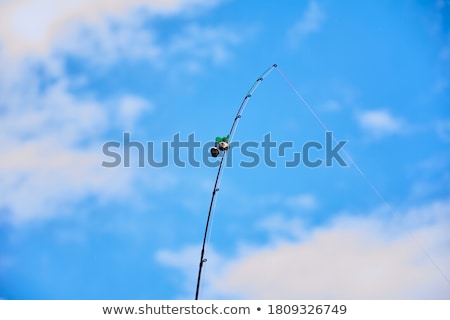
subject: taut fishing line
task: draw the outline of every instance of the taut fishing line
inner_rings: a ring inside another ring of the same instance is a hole
[[[225,142],[226,147],[221,146],[220,151],[217,149],[217,154],[213,154],[213,147],[211,152],[216,158],[221,150],[222,152],[221,157],[212,193],[206,224],[201,252],[196,290],[195,300],[198,300],[199,296],[201,277],[204,263],[207,261],[205,257],[205,250],[207,239],[209,244],[211,235],[209,231],[212,226],[213,219],[215,208],[215,201],[216,195],[219,190],[220,183],[222,178],[222,171],[223,163],[228,147],[228,143],[232,140],[242,114],[250,98],[265,78],[275,69],[276,69],[288,85],[296,95],[303,103],[323,128],[326,131],[330,131],[323,121],[295,87],[286,75],[278,68],[277,64],[273,64],[260,75],[250,88],[243,100],[237,112],[227,137],[220,140]],[[344,148],[342,149],[347,159],[364,179],[369,186],[390,211],[395,214],[395,212],[390,204],[385,199],[380,192]],[[409,235],[413,238],[417,245],[425,254],[432,264],[446,281],[450,284],[450,280],[438,265],[432,258],[425,248],[424,249],[408,228]],[[335,143],[339,143],[333,134],[332,138]],[[219,146],[218,141],[215,145]]]
[[[393,208],[387,200],[383,197],[381,193],[378,189],[370,180],[367,176],[348,153],[344,148],[342,150],[345,156],[358,172],[364,179],[374,192],[388,209],[391,213],[396,214]],[[283,72],[277,67],[277,70],[289,86],[297,96],[306,106],[320,124],[326,131],[330,131],[328,128],[313,109],[291,82]],[[442,276],[444,280],[450,284],[450,280],[439,266],[434,260],[427,250],[422,246],[411,231],[412,230],[407,229],[409,234],[416,244],[423,252],[427,257],[432,264]],[[335,143],[338,143],[338,141],[334,135],[332,137]]]

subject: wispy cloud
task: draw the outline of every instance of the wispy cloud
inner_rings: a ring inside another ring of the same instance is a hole
[[[216,27],[202,27],[198,25],[193,24],[186,26],[182,33],[176,36],[170,40],[165,51],[166,55],[177,57],[181,55],[185,56],[184,59],[189,65],[192,71],[199,69],[206,59],[218,64],[228,61],[230,54],[227,47],[231,45],[235,45],[241,42],[241,37],[235,32],[226,28]]]
[[[118,115],[124,129],[128,128],[128,130],[134,127],[135,123],[138,121],[139,117],[146,113],[153,111],[154,107],[149,101],[140,97],[132,95],[126,95],[121,97],[119,103]]]
[[[263,219],[256,224],[258,229],[262,230],[267,233],[270,237],[276,241],[283,241],[286,239],[290,239],[292,238],[299,239],[307,234],[306,227],[301,219],[297,218],[288,219],[284,217],[281,213],[277,213]]]
[[[155,0],[123,0],[115,1],[101,0],[93,2],[85,0],[79,1],[72,0],[61,2],[56,2],[49,0],[27,0],[18,2],[5,2],[0,5],[0,18],[2,22],[0,29],[0,37],[8,54],[18,56],[29,54],[48,55],[50,49],[54,47],[55,43],[62,40],[69,29],[80,24],[100,26],[106,19],[136,19],[142,11],[154,15],[174,15],[216,5],[218,1],[188,0],[159,1]],[[124,35],[119,35],[119,39]]]
[[[154,0],[110,1],[98,1],[94,3],[87,1],[68,1],[58,4],[45,0],[32,1],[27,0],[19,3],[8,2],[0,6],[0,18],[3,22],[0,28],[0,53],[9,60],[30,57],[43,61],[48,65],[67,55],[75,56],[83,59],[87,64],[105,67],[122,60],[145,60],[158,70],[170,68],[190,73],[195,73],[203,69],[206,61],[218,64],[227,62],[231,55],[230,48],[240,42],[244,36],[241,31],[222,26],[202,26],[187,22],[187,25],[169,34],[160,35],[160,29],[150,25],[149,21],[155,16],[171,19],[187,15],[196,15],[217,5],[221,1],[187,0],[161,1]]]
[[[303,14],[301,18],[288,30],[287,35],[288,43],[294,48],[298,46],[304,38],[313,33],[319,32],[325,19],[326,19],[326,15],[316,1],[310,1],[307,10]]]
[[[299,209],[313,209],[317,207],[317,200],[315,196],[311,194],[299,194],[299,195],[288,197],[286,200],[286,204],[291,207]]]
[[[392,134],[400,133],[406,129],[406,122],[402,118],[393,116],[388,110],[380,109],[382,110],[376,110],[364,111],[357,114],[357,119],[361,128],[368,133],[373,137],[378,138],[386,136]]]

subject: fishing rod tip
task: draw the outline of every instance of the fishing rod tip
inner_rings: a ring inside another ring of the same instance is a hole
[[[273,67],[276,68],[277,66],[277,64],[273,64]]]

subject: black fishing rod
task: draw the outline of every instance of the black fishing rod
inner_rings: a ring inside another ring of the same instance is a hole
[[[244,109],[247,104],[249,99],[264,79],[278,65],[274,64],[271,66],[261,74],[253,84],[245,96],[237,112],[227,137],[223,139],[225,143],[225,147],[220,146],[220,151],[216,148],[212,148],[211,152],[213,156],[217,157],[219,153],[217,152],[223,151],[221,157],[212,193],[206,224],[203,241],[201,252],[198,275],[195,298],[195,300],[198,300],[199,293],[200,287],[201,277],[203,266],[207,259],[203,256],[205,256],[205,251],[206,241],[209,229],[211,214],[212,214],[214,202],[216,194],[219,190],[218,186],[220,177],[222,172],[222,167],[228,147],[229,139],[231,139],[236,129],[239,120]],[[216,142],[217,145],[217,139]]]

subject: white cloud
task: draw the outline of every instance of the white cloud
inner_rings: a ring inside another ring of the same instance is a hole
[[[367,132],[372,136],[378,138],[388,135],[402,132],[407,129],[406,124],[404,120],[398,117],[394,117],[388,110],[373,110],[369,111],[365,111],[361,112],[357,115],[357,119],[359,123],[363,130]]]
[[[19,2],[8,1],[0,5],[0,18],[2,22],[0,29],[0,52],[6,60],[23,60],[31,58],[45,63],[47,67],[56,64],[67,55],[75,56],[96,68],[109,66],[122,60],[144,60],[157,70],[171,70],[166,75],[170,80],[179,78],[179,73],[197,73],[204,70],[206,62],[222,64],[228,61],[231,56],[230,47],[239,43],[245,35],[245,30],[238,31],[222,26],[201,26],[190,23],[169,34],[161,35],[159,29],[151,24],[153,16],[168,18],[191,15],[197,15],[217,5],[222,0],[172,0],[168,1],[154,0],[120,0],[114,1],[102,0],[93,2],[85,0],[71,0],[59,3],[47,0],[23,0]]]
[[[171,18],[176,16],[197,14],[218,4],[219,0],[212,1],[198,0],[173,0],[169,1],[151,0],[112,1],[102,0],[98,1],[74,0],[57,3],[46,0],[23,0],[19,2],[8,2],[0,6],[0,18],[3,22],[0,28],[0,51],[8,60],[30,58],[39,59],[48,65],[68,54],[81,58],[94,67],[106,67],[123,59],[132,60],[141,59],[147,61],[158,70],[168,69],[193,73],[203,70],[206,60],[218,65],[227,62],[230,57],[230,47],[239,43],[244,36],[242,30],[238,32],[221,26],[202,26],[189,24],[168,35],[161,36],[159,30],[149,23],[155,15]]]
[[[69,28],[76,24],[83,23],[89,25],[98,25],[110,18],[126,17],[133,13],[132,18],[137,18],[142,11],[149,14],[168,15],[178,14],[216,5],[218,1],[192,0],[119,0],[114,1],[104,0],[91,1],[85,0],[73,0],[56,2],[51,0],[24,0],[20,1],[8,1],[0,4],[0,19],[2,23],[0,29],[0,38],[5,47],[7,54],[15,56],[22,56],[28,54],[47,55],[56,41],[60,41]]]
[[[300,20],[296,22],[294,26],[289,29],[287,34],[290,45],[296,48],[302,40],[310,34],[319,32],[326,18],[325,14],[316,1],[310,1],[307,10],[303,14]]]
[[[309,232],[308,237],[300,240],[287,242],[275,242],[252,251],[239,254],[233,259],[220,258],[221,267],[210,271],[210,275],[205,281],[204,297],[213,299],[217,297],[239,297],[247,299],[450,299],[450,285],[433,264],[434,262],[448,277],[450,273],[450,235],[447,231],[450,227],[450,201],[439,201],[417,208],[411,208],[387,220],[384,213],[375,213],[365,217],[341,216],[329,225],[315,228]],[[433,262],[426,256],[432,257]]]

